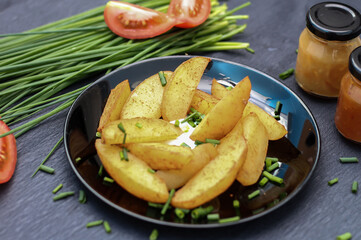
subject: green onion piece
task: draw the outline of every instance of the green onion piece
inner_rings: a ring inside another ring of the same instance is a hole
[[[96,136],[97,138],[101,138],[101,133],[100,132],[96,132]]]
[[[352,234],[349,232],[347,232],[343,234],[336,237],[338,238],[335,239],[340,240],[348,240],[352,238]]]
[[[127,134],[125,133],[124,132],[123,144],[127,143],[126,142],[126,138]]]
[[[218,213],[214,213],[212,214],[208,214],[207,216],[207,220],[210,221],[219,221],[220,217]]]
[[[214,210],[214,207],[212,206],[207,206],[206,208],[200,207],[192,210],[191,215],[193,219],[198,219],[202,218],[206,216]]]
[[[219,223],[225,223],[234,222],[240,220],[240,216],[236,216],[234,217],[227,218],[221,219],[220,218]]]
[[[280,115],[283,104],[279,101],[277,101],[276,106],[274,113],[276,115]]]
[[[267,158],[266,157],[265,162],[266,169],[269,168],[272,164],[272,163],[271,159]]]
[[[197,115],[197,112],[193,112],[193,113],[189,115],[184,119],[180,122],[183,123],[184,123],[191,119],[196,115]]]
[[[104,221],[103,224],[104,228],[107,233],[111,233],[111,228],[108,222],[109,221]]]
[[[280,184],[284,183],[283,182],[283,179],[279,177],[275,176],[270,173],[266,171],[263,171],[263,176],[267,177],[270,181]]]
[[[179,127],[180,123],[179,120],[176,120],[174,125],[176,126],[174,127]]]
[[[149,240],[157,240],[159,235],[158,230],[157,229],[153,229],[149,237]]]
[[[88,228],[101,225],[101,223],[102,225],[104,221],[102,220],[96,220],[98,221],[93,221],[86,224],[87,229]]]
[[[184,142],[181,144],[181,146],[191,148],[191,147]]]
[[[264,177],[260,180],[259,185],[259,186],[263,187],[264,186],[268,183],[269,179],[266,177]]]
[[[252,214],[255,215],[259,213],[264,211],[265,209],[263,206],[262,208],[256,209],[252,211]]]
[[[271,172],[276,169],[279,168],[279,164],[277,163],[275,163],[265,169],[269,172]]]
[[[275,115],[274,117],[276,120],[280,120],[280,115]]]
[[[114,183],[114,180],[111,178],[105,176],[103,179],[103,182],[108,183]]]
[[[287,79],[289,77],[294,73],[294,69],[292,68],[291,68],[287,70],[280,74],[279,73],[279,78],[281,78],[283,80]]]
[[[86,203],[87,199],[86,198],[85,192],[82,190],[79,191],[79,196],[78,201],[83,204]]]
[[[174,211],[176,215],[179,219],[183,219],[185,217],[185,213],[182,209],[178,208],[177,207]]]
[[[148,172],[152,173],[153,175],[156,171],[150,168],[148,168]]]
[[[156,203],[148,202],[148,205],[149,207],[158,208],[162,209],[164,206],[164,204]],[[172,206],[168,206],[168,209],[172,208],[170,207]]]
[[[281,194],[280,192],[279,199],[281,200],[285,199],[287,197],[288,193],[286,192],[282,192]]]
[[[135,127],[142,128],[142,124],[140,123],[136,123],[135,125],[137,126]]]
[[[212,139],[207,139],[206,137],[205,141],[206,143],[210,143],[215,145],[220,144],[220,140]]]
[[[226,87],[227,90],[232,90],[234,88],[231,86]]]
[[[53,196],[53,201],[55,201],[66,198],[70,196],[74,195],[74,192],[72,191],[68,191],[70,192],[64,192],[60,193],[54,197]]]
[[[340,160],[341,163],[358,163],[358,158],[356,157],[341,157]]]
[[[44,172],[51,174],[52,174],[56,171],[52,168],[44,165],[40,165],[40,168],[39,169]]]
[[[190,110],[192,113],[197,112],[198,112],[195,108],[191,107]]]
[[[104,169],[103,165],[101,165],[98,171],[98,176],[100,176],[100,178],[103,174],[103,169]]]
[[[237,217],[238,216],[240,216],[240,202],[236,199],[234,200],[233,201],[233,206],[235,209]]]
[[[78,156],[75,160],[76,163],[79,163],[82,159],[79,157]]]
[[[298,54],[298,49],[295,50],[296,54]]]
[[[250,200],[254,198],[259,195],[260,195],[260,190],[257,190],[248,195],[248,199]]]
[[[54,194],[56,194],[63,186],[63,184],[59,184],[52,192]]]
[[[357,193],[358,189],[358,182],[356,181],[354,181],[352,185],[352,193]]]
[[[118,126],[118,127],[125,135],[126,132],[122,123],[119,123]]]
[[[271,163],[274,163],[279,161],[280,160],[276,157],[266,157],[266,161],[267,160],[271,161]]]
[[[123,156],[122,160],[129,161],[128,154],[127,155],[128,150],[125,148],[123,148],[122,151]]]
[[[161,215],[165,215],[166,211],[167,211],[168,207],[170,204],[171,200],[173,197],[175,193],[175,189],[171,189],[170,194],[169,192],[169,197],[167,201],[164,205],[161,211]]]
[[[190,120],[188,120],[187,123],[194,128],[196,127],[196,123],[195,125],[194,121]]]
[[[338,178],[335,178],[333,179],[329,181],[328,180],[328,185],[331,186],[337,183],[338,182]]]
[[[122,160],[124,160],[124,156],[123,151],[120,151],[119,153],[121,161]]]
[[[162,71],[158,72],[158,73],[160,80],[162,86],[164,87],[167,83],[166,79],[164,75],[164,73],[165,72]]]
[[[197,140],[195,140],[195,145],[197,146],[203,144],[204,142]]]
[[[248,50],[247,51],[253,54],[256,52],[252,49],[253,48],[248,47],[244,49]]]

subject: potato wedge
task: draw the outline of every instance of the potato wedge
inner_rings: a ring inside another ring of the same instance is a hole
[[[218,153],[215,147],[212,144],[208,143],[204,144],[198,146],[192,150],[194,154],[192,160],[181,169],[177,170],[160,170],[156,172],[156,176],[157,175],[164,180],[167,186],[168,190],[177,189],[182,186],[190,179],[199,171],[210,161],[217,156]]]
[[[194,57],[184,62],[176,68],[173,74],[169,83],[165,87],[162,102],[161,108],[162,116],[166,121],[170,121],[186,117],[189,108],[197,87],[199,83],[204,71],[211,59],[204,57]]]
[[[200,124],[196,127],[194,131],[190,137],[192,140],[196,140],[205,141],[206,138],[215,139],[220,139],[222,138],[231,131],[238,121],[242,117],[243,111],[247,103],[250,96],[251,87],[251,83],[248,76],[241,81],[223,98],[219,101],[205,117]]]
[[[163,143],[135,143],[127,145],[127,147],[133,155],[137,156],[148,164],[151,168],[156,170],[163,169],[167,170],[172,169],[180,169],[190,162],[193,157],[193,153],[191,149],[187,147],[180,146],[170,145]]]
[[[248,148],[246,160],[237,175],[237,179],[243,186],[247,186],[255,184],[258,180],[263,170],[268,147],[268,134],[266,129],[255,113],[251,112],[251,113],[242,118],[243,132],[244,138],[246,139]]]
[[[219,101],[220,100],[211,95],[201,90],[197,89],[194,95],[191,103],[191,107],[204,114],[208,114],[208,113]]]
[[[171,204],[175,207],[189,209],[197,207],[209,201],[225,191],[234,181],[238,172],[246,157],[247,151],[247,144],[241,133],[243,130],[241,124],[237,124],[235,128],[223,139],[217,149],[220,149],[218,156],[211,161],[201,170],[185,184],[182,188],[177,191],[172,199]]]
[[[161,84],[160,79],[158,73],[148,78],[141,83],[134,89],[125,103],[121,112],[120,119],[127,119],[140,117],[149,118],[154,118],[159,119],[161,116],[161,105],[163,94],[164,88]],[[172,71],[164,71],[164,75],[167,81],[169,81],[172,74]]]
[[[118,127],[118,123],[122,123],[127,134],[126,139],[126,143],[151,142],[157,142],[171,140],[176,138],[183,133],[181,129],[168,122],[161,119],[137,118],[131,119],[124,119],[111,122],[104,127],[102,133],[102,139],[104,143],[109,144],[123,144],[124,134]],[[143,128],[138,128],[136,125],[137,123],[141,124]]]
[[[123,150],[121,147],[103,144],[102,144],[100,139],[96,139],[95,146],[98,154],[104,167],[111,177],[122,187],[127,191],[139,198],[148,201],[156,203],[163,203],[167,201],[169,194],[166,185],[163,180],[156,175],[148,171],[149,167],[145,162],[139,159],[130,153],[128,155],[129,161],[121,160],[119,152]]]
[[[228,94],[230,90],[229,90],[222,85],[223,84],[218,83],[216,79],[213,79],[212,82],[211,88],[211,92],[212,96],[217,97],[215,98],[221,99]]]
[[[120,119],[120,114],[124,105],[128,98],[131,92],[128,80],[125,80],[120,83],[113,89],[112,89],[105,106],[102,114],[100,118],[99,125],[97,131],[102,132],[102,130],[106,124],[112,121]]]
[[[243,113],[243,117],[247,115],[252,112],[253,112],[257,115],[259,119],[263,124],[265,126],[268,133],[269,140],[277,140],[281,138],[287,134],[287,131],[284,126],[280,123],[272,116],[256,105],[250,102],[246,105],[246,106]]]

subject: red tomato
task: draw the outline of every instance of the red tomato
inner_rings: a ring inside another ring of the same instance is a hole
[[[177,20],[176,27],[185,28],[191,28],[199,25],[203,23],[208,17],[210,13],[211,9],[211,0],[172,0],[167,13],[171,16],[174,16]]]
[[[9,181],[14,173],[17,159],[17,155],[16,144],[15,138],[13,134],[11,134],[5,137],[1,138],[0,139],[0,184]],[[0,121],[0,134],[4,134],[10,130],[6,124],[2,121]]]
[[[128,3],[115,1],[109,1],[106,5],[104,12],[104,18],[106,23],[112,32],[122,37],[130,39],[141,39],[154,37],[166,32],[172,28],[175,24],[175,19],[171,17],[164,13],[156,11],[152,9],[147,8]]]

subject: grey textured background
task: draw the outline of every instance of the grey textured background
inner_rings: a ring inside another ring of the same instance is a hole
[[[355,239],[361,239],[360,217],[361,207],[361,192],[355,195],[351,193],[351,185],[354,180],[361,182],[361,163],[345,165],[339,163],[338,158],[342,156],[356,156],[361,159],[361,146],[350,142],[342,138],[335,128],[333,120],[336,106],[336,100],[322,100],[310,96],[300,90],[293,76],[283,82],[298,94],[310,108],[315,117],[321,132],[322,144],[321,158],[315,172],[305,188],[291,201],[271,214],[248,223],[226,228],[203,230],[170,228],[143,222],[116,211],[106,205],[87,191],[88,201],[85,205],[79,203],[75,197],[53,203],[51,190],[60,183],[64,184],[64,189],[77,191],[84,188],[71,169],[65,156],[62,145],[46,164],[56,169],[55,175],[48,175],[41,172],[33,178],[29,178],[38,165],[62,135],[66,112],[59,114],[44,122],[35,129],[18,139],[18,163],[14,177],[9,183],[0,185],[0,240],[17,239],[147,239],[153,228],[157,228],[160,233],[159,239],[333,239],[338,235],[350,230]],[[248,26],[244,33],[233,39],[252,43],[251,47],[257,52],[253,55],[245,51],[234,51],[205,54],[248,65],[275,77],[281,72],[295,66],[296,58],[295,50],[298,46],[298,37],[305,25],[305,13],[312,4],[319,1],[293,0],[253,0],[251,6],[241,11],[240,14],[249,14]],[[0,0],[0,33],[20,32],[105,4],[106,0]],[[108,220],[112,228],[112,233],[107,235],[102,228],[86,229],[86,223],[98,219]],[[361,2],[357,0],[344,1],[361,11]],[[339,183],[331,187],[327,186],[327,181],[339,176]],[[227,4],[233,7],[245,1],[229,0]]]

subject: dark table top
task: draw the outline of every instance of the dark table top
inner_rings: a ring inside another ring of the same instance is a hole
[[[15,174],[9,183],[0,185],[0,240],[13,239],[147,239],[152,229],[157,228],[160,234],[159,239],[333,239],[337,236],[348,231],[354,235],[353,239],[361,239],[361,234],[359,213],[361,209],[360,193],[351,194],[351,185],[354,180],[361,182],[361,164],[340,164],[338,158],[342,156],[354,156],[361,158],[361,146],[350,142],[341,137],[334,125],[334,115],[336,107],[336,100],[324,100],[313,97],[303,92],[297,85],[293,76],[282,82],[298,94],[311,110],[320,129],[322,148],[318,165],[308,183],[291,201],[270,214],[250,222],[230,227],[203,230],[171,228],[144,222],[119,212],[108,206],[86,190],[88,202],[80,205],[73,197],[57,202],[52,201],[52,190],[60,183],[64,184],[63,189],[77,191],[85,188],[71,169],[62,145],[46,163],[56,169],[55,175],[50,175],[40,172],[33,178],[29,177],[63,134],[63,128],[66,112],[54,116],[17,140],[18,152],[18,161]],[[305,14],[309,7],[320,1],[274,0],[261,1],[253,0],[252,5],[241,11],[242,14],[249,14],[248,26],[244,33],[232,39],[236,41],[250,42],[255,54],[240,50],[234,51],[208,53],[207,56],[216,57],[248,65],[277,78],[278,74],[289,68],[295,67],[296,57],[295,51],[298,47],[298,37],[305,25]],[[106,0],[60,0],[56,1],[38,0],[0,0],[0,33],[20,32],[105,4]],[[112,233],[108,234],[98,228],[86,229],[85,223],[103,218],[109,222],[112,228]],[[359,0],[342,1],[349,4],[361,11],[361,6]],[[335,177],[339,177],[339,183],[329,188],[327,182]],[[225,2],[232,8],[244,1],[230,0]]]

